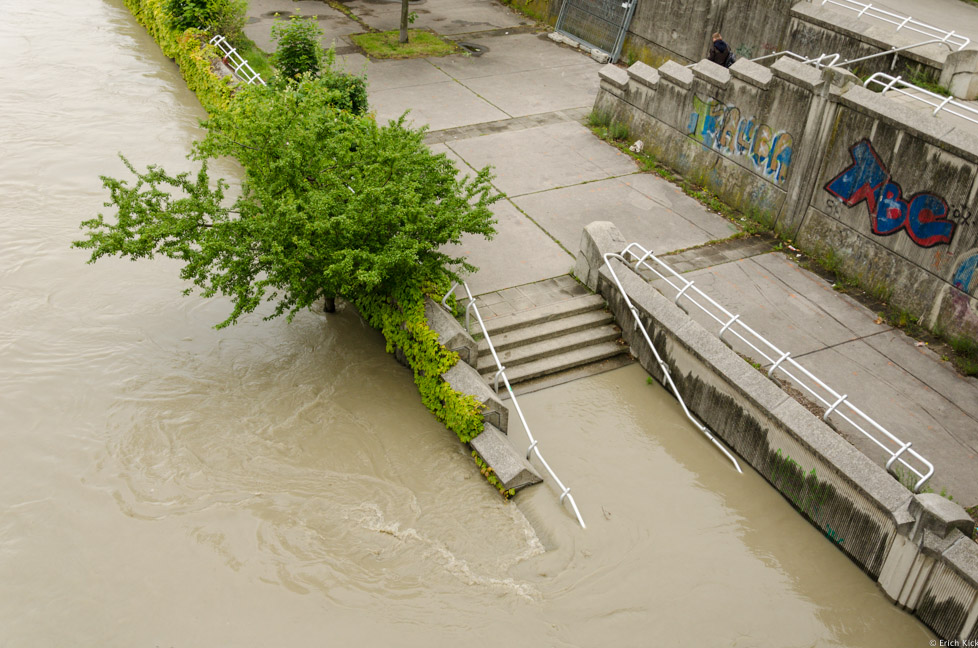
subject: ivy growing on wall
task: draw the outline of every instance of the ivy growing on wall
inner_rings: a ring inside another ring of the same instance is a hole
[[[126,6],[159,45],[165,55],[175,60],[188,86],[197,96],[204,107],[209,113],[215,108],[228,106],[233,90],[231,77],[220,77],[213,72],[212,67],[213,63],[220,58],[215,48],[207,43],[206,34],[196,29],[188,29],[184,31],[173,30],[170,26],[170,17],[166,10],[166,0],[125,0]]]
[[[457,392],[440,377],[458,362],[458,354],[448,350],[438,342],[437,333],[429,328],[425,315],[424,298],[426,292],[434,292],[435,286],[428,286],[428,291],[411,286],[400,289],[393,295],[372,294],[358,299],[354,302],[364,320],[383,333],[389,353],[401,352],[413,373],[424,405],[465,443],[482,432],[483,424],[482,405],[474,396]]]

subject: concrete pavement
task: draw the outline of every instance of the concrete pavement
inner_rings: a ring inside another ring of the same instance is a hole
[[[544,33],[534,33],[531,21],[492,0],[422,0],[411,5],[420,16],[414,25],[478,45],[485,53],[403,61],[373,61],[356,52],[347,37],[368,25],[381,30],[396,27],[397,1],[352,0],[343,4],[359,18],[355,21],[319,1],[253,0],[248,35],[262,47],[272,48],[267,33],[275,10],[315,15],[338,49],[337,63],[349,71],[367,73],[371,105],[379,119],[395,118],[408,109],[411,123],[429,126],[428,140],[434,149],[446,153],[465,170],[494,165],[497,186],[508,198],[496,204],[499,234],[492,242],[472,238],[462,242],[462,249],[480,270],[468,280],[475,294],[490,294],[495,306],[507,289],[569,273],[583,226],[594,220],[612,220],[626,236],[662,254],[705,244],[734,234],[738,228],[658,177],[639,172],[632,159],[592,136],[582,122],[591,108],[597,90],[599,65],[579,52],[551,42]],[[821,278],[799,267],[793,256],[771,251],[771,245],[754,239],[744,243],[701,247],[670,258],[710,295],[843,394],[937,465],[932,487],[939,493],[943,487],[966,507],[978,503],[978,381],[960,377],[949,364],[898,331],[877,323],[876,314],[836,291]],[[879,464],[884,456],[871,441],[850,434],[848,439]]]

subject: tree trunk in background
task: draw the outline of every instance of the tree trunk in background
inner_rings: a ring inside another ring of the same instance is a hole
[[[401,0],[401,11],[400,24],[399,43],[403,44],[408,42],[408,34],[409,0]]]
[[[334,313],[336,310],[335,297],[326,297],[324,303],[324,312],[329,313]]]

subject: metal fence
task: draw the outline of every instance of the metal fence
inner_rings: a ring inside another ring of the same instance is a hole
[[[942,111],[969,121],[978,124],[978,110],[964,103],[957,101],[952,97],[942,96],[906,82],[899,77],[895,77],[882,73],[875,73],[864,82],[864,88],[876,85],[881,87],[881,95],[893,91],[934,107],[932,114],[936,115]]]
[[[582,528],[587,528],[573,497],[570,493],[570,488],[565,486],[544,458],[539,448],[539,440],[533,436],[507,377],[505,373],[505,367],[501,364],[475,300],[467,284],[462,282],[468,301],[466,308],[466,329],[470,328],[470,313],[474,313],[480,328],[497,368],[494,378],[495,389],[498,393],[499,379],[501,378],[509,394],[513,406],[517,413],[529,442],[525,456],[528,462],[533,453],[561,491],[559,501],[562,505],[565,500],[569,502]],[[442,300],[443,306],[447,299],[454,291],[458,284],[454,284]]]
[[[608,54],[612,63],[618,61],[626,32],[638,0],[564,0],[554,29],[580,41],[587,46],[601,50]]]
[[[830,4],[857,13],[857,18],[863,16],[891,24],[896,25],[896,31],[904,30],[918,33],[955,46],[960,50],[967,46],[970,42],[970,38],[916,20],[908,16],[894,13],[884,9],[852,0],[822,0],[821,5]]]
[[[250,65],[222,35],[216,35],[208,42],[220,50],[223,56],[222,59],[234,72],[237,75],[245,81],[250,84],[258,83],[262,85],[266,85],[264,81],[258,73],[254,71]]]
[[[680,299],[698,308],[720,326],[718,336],[722,341],[725,335],[733,335],[770,364],[767,375],[772,378],[778,370],[789,378],[795,386],[826,407],[821,419],[827,421],[833,416],[842,420],[869,439],[886,453],[887,459],[885,467],[890,472],[897,461],[918,478],[913,490],[918,493],[934,472],[934,466],[911,447],[912,442],[904,442],[850,402],[847,395],[838,393],[790,357],[790,352],[783,351],[741,321],[739,314],[734,315],[711,298],[644,247],[632,242],[618,255],[609,255],[623,259],[634,258],[633,268],[645,267],[677,292],[673,302],[679,305]]]

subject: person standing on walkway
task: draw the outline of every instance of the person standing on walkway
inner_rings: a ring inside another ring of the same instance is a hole
[[[725,67],[730,67],[734,60],[734,56],[728,44],[722,38],[720,33],[717,32],[712,35],[712,44],[709,50],[707,58],[711,61]]]

